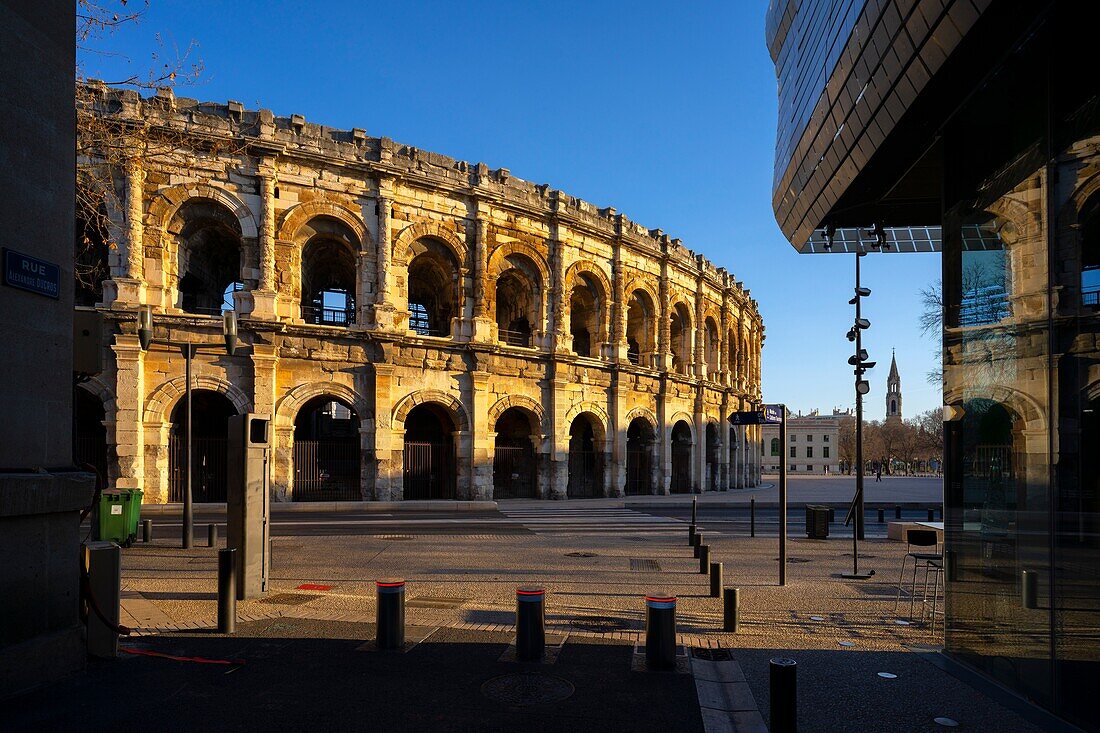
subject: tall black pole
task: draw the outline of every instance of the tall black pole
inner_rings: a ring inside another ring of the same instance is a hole
[[[785,455],[781,455],[781,463],[779,481],[779,585],[784,587],[786,580],[786,571],[787,507],[787,459]],[[785,404],[779,404],[780,413],[779,440],[782,449],[786,451],[786,411]]]
[[[863,488],[864,470],[862,444],[862,429],[863,425],[862,404],[862,394],[858,388],[862,379],[862,367],[857,364],[855,385],[856,411],[855,444],[856,484],[853,524],[853,575],[858,575],[858,542],[862,535],[863,521]],[[855,302],[857,327],[855,328],[856,340],[856,356],[862,355],[861,334],[863,330],[857,326],[861,315],[861,298],[858,293],[861,285],[860,280],[860,261],[861,253],[857,252],[855,260],[855,281],[856,293]]]
[[[183,549],[191,549],[193,545],[193,514],[192,491],[192,350],[192,344],[188,343],[184,345],[185,361],[185,391],[186,413],[185,448],[185,474],[183,504],[183,511],[182,544]]]

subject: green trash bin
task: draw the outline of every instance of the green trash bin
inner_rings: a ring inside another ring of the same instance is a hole
[[[140,520],[140,508],[143,491],[135,489],[102,490],[97,510],[97,539],[111,541],[124,546],[130,546],[136,538],[138,525]]]

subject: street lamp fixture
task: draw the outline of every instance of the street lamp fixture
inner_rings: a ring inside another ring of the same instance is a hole
[[[141,307],[138,313],[138,332],[139,342],[143,351],[147,351],[153,343],[180,348],[185,358],[185,386],[186,428],[184,436],[185,448],[182,549],[191,549],[193,544],[192,439],[192,360],[195,353],[206,345],[193,343],[189,340],[185,342],[178,342],[167,339],[154,339],[153,316],[151,307],[147,305]],[[235,354],[238,338],[237,315],[235,311],[225,311],[223,315],[222,332],[226,352],[231,356]]]

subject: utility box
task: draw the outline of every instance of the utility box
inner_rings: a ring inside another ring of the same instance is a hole
[[[121,555],[119,545],[106,541],[92,541],[83,544],[82,572],[87,574],[86,595],[85,599],[87,623],[87,647],[89,655],[105,658],[112,658],[118,655],[118,626],[120,618],[121,578]]]
[[[230,417],[228,423],[227,482],[227,546],[236,549],[237,599],[242,600],[256,598],[266,591],[269,571],[270,553],[269,522],[270,497],[269,480],[269,464],[271,452],[271,421],[269,416],[249,413]]]
[[[806,529],[807,537],[811,539],[827,539],[829,532],[829,508],[824,506],[812,505],[806,505]]]

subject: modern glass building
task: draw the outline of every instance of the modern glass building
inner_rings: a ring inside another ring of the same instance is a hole
[[[1046,0],[773,0],[767,16],[767,40],[780,84],[773,204],[777,221],[792,244],[801,252],[869,249],[879,225],[890,248],[943,251],[943,342],[946,458],[945,473],[946,655],[1078,727],[1100,731],[1100,718],[1088,700],[1100,679],[1100,72],[1095,25],[1083,16],[1092,3]]]

